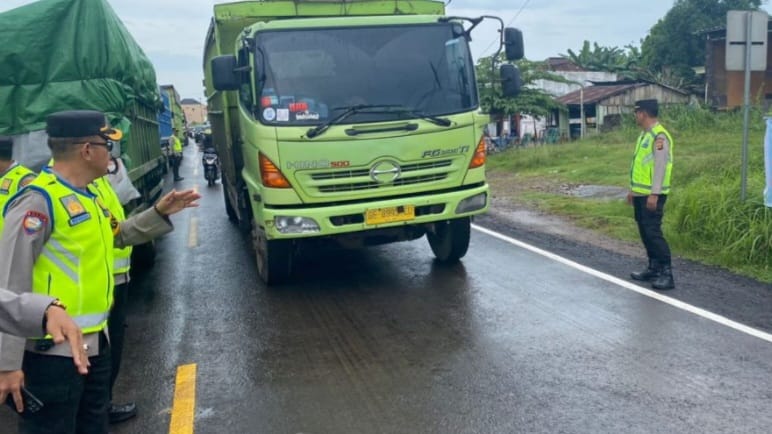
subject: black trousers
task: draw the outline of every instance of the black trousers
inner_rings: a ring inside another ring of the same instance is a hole
[[[171,158],[170,162],[171,162],[174,179],[178,179],[180,177],[179,174],[179,169],[181,161],[181,157],[176,155],[174,155],[169,158]]]
[[[128,299],[129,287],[129,283],[126,283],[115,286],[114,291],[114,303],[108,319],[108,328],[110,341],[111,363],[110,390],[110,399],[112,402],[112,391],[120,369],[125,335],[125,322]]]
[[[635,220],[637,223],[641,239],[646,250],[649,260],[654,262],[660,266],[671,266],[671,254],[669,246],[662,232],[661,227],[665,203],[667,199],[667,195],[659,195],[656,211],[647,210],[646,203],[648,196],[634,196],[633,201]]]
[[[108,430],[108,417],[110,374],[111,366],[109,345],[105,336],[101,334],[99,355],[89,358],[90,364],[89,373],[84,376],[78,373],[71,358],[27,352],[25,354],[22,368],[25,374],[25,383],[28,390],[42,401],[43,405],[41,410],[33,414],[24,413],[19,420],[19,434],[106,434]]]

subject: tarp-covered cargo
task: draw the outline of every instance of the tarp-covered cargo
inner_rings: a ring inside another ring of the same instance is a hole
[[[159,102],[155,72],[150,61],[125,27],[106,0],[43,0],[0,14],[0,91],[0,134],[15,135],[44,129],[46,116],[53,112],[75,108],[99,110],[123,115],[136,103],[157,107]]]

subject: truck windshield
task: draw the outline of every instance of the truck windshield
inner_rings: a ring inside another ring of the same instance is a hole
[[[407,110],[363,110],[347,116],[346,122],[359,123],[421,118],[459,113],[477,108],[478,101],[471,58],[466,40],[453,34],[453,23],[438,23],[417,25],[311,29],[301,30],[271,31],[259,34],[256,45],[258,104],[256,114],[262,122],[274,125],[315,125],[324,123],[355,106],[401,106]]]

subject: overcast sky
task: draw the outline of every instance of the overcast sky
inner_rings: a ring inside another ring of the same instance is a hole
[[[495,15],[501,17],[505,23],[521,29],[524,34],[526,57],[532,60],[541,60],[564,53],[569,49],[578,50],[585,39],[606,46],[640,45],[640,41],[654,24],[672,7],[674,0],[649,0],[645,1],[615,0],[452,0],[447,9],[447,14],[473,17],[484,15]],[[173,84],[183,98],[204,99],[202,84],[202,55],[204,42],[214,4],[230,2],[222,0],[108,0],[155,66],[159,84]],[[495,52],[497,45],[497,32],[493,21],[484,21],[472,34],[472,51],[475,58]],[[0,12],[34,2],[33,0],[0,0]]]

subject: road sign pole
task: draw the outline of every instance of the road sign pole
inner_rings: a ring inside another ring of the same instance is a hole
[[[747,179],[749,135],[750,96],[751,78],[751,60],[752,38],[752,15],[749,11],[745,16],[746,22],[745,64],[744,101],[743,130],[742,155],[741,182],[741,200],[743,203],[746,199]]]

